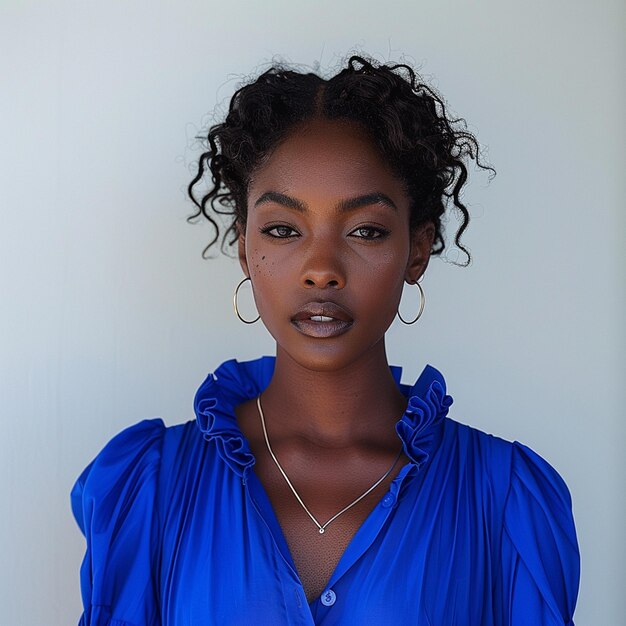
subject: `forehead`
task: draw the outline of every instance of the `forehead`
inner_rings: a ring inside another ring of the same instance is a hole
[[[250,196],[259,195],[269,189],[299,195],[329,196],[335,199],[360,193],[376,191],[397,195],[402,193],[403,185],[386,164],[383,158],[363,129],[356,124],[342,121],[314,120],[294,129],[281,144],[280,143],[267,160],[254,174],[250,187]]]

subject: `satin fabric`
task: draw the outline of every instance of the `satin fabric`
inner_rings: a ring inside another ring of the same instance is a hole
[[[195,396],[196,420],[167,428],[160,419],[145,420],[122,431],[108,443],[78,478],[71,495],[73,514],[86,538],[87,548],[80,575],[84,611],[80,626],[244,626],[318,625],[521,626],[572,626],[579,581],[579,554],[568,489],[559,475],[546,461],[521,443],[504,441],[446,417],[452,401],[441,373],[428,364],[412,387],[401,382],[401,367],[391,366],[391,373],[409,403],[395,428],[409,459],[352,539],[321,596],[309,604],[284,537],[264,489],[254,472],[254,457],[237,424],[233,407],[261,393],[271,380],[276,358],[267,356],[249,362],[227,361],[206,378]]]

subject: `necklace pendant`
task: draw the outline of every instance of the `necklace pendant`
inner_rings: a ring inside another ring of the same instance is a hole
[[[314,523],[318,526],[319,534],[325,534],[325,526],[329,524],[358,503],[376,488],[392,471],[400,458],[403,448],[401,448],[392,466],[368,489],[355,500],[332,517],[326,521],[325,525],[321,526],[317,520],[309,510],[304,503],[289,479],[272,450],[266,428],[264,415],[262,410],[259,393],[256,400],[265,442],[269,453],[286,482],[299,503]]]

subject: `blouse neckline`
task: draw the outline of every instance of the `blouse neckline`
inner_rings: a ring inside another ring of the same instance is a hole
[[[224,362],[213,372],[208,375],[197,391],[194,400],[196,423],[205,440],[214,442],[222,459],[233,471],[242,476],[247,469],[254,465],[255,460],[248,443],[237,423],[234,408],[238,405],[259,395],[268,386],[273,374],[276,356],[263,356],[257,359],[242,362],[232,359]],[[444,420],[453,401],[452,397],[446,394],[446,385],[443,375],[431,365],[426,365],[416,381],[412,386],[401,383],[402,366],[389,365],[392,375],[400,390],[408,400],[406,409],[400,419],[396,422],[395,429],[402,442],[405,455],[419,468],[426,464],[439,445],[443,434]]]

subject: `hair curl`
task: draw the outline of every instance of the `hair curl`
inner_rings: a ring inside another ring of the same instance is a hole
[[[467,160],[474,159],[479,167],[495,174],[494,168],[479,161],[479,143],[462,118],[449,119],[443,99],[432,87],[426,85],[410,66],[402,63],[389,66],[355,54],[349,58],[346,67],[330,78],[325,79],[312,72],[302,73],[276,63],[252,82],[241,87],[232,96],[225,121],[211,126],[204,141],[206,150],[199,158],[196,174],[188,186],[188,194],[198,210],[186,219],[190,222],[203,215],[215,229],[214,237],[203,251],[203,258],[219,237],[220,227],[212,214],[231,216],[231,222],[223,234],[221,246],[222,253],[229,233],[233,233],[229,246],[237,241],[237,226],[245,228],[247,213],[247,192],[254,172],[297,125],[313,118],[358,122],[367,133],[395,174],[404,184],[411,202],[411,229],[431,220],[436,230],[431,255],[439,255],[446,248],[442,230],[442,217],[450,202],[460,213],[463,220],[455,236],[455,245],[468,256],[463,266],[469,265],[472,257],[459,240],[469,222],[469,213],[460,198],[462,189],[468,177]],[[212,186],[200,197],[196,197],[195,188],[210,171]]]

